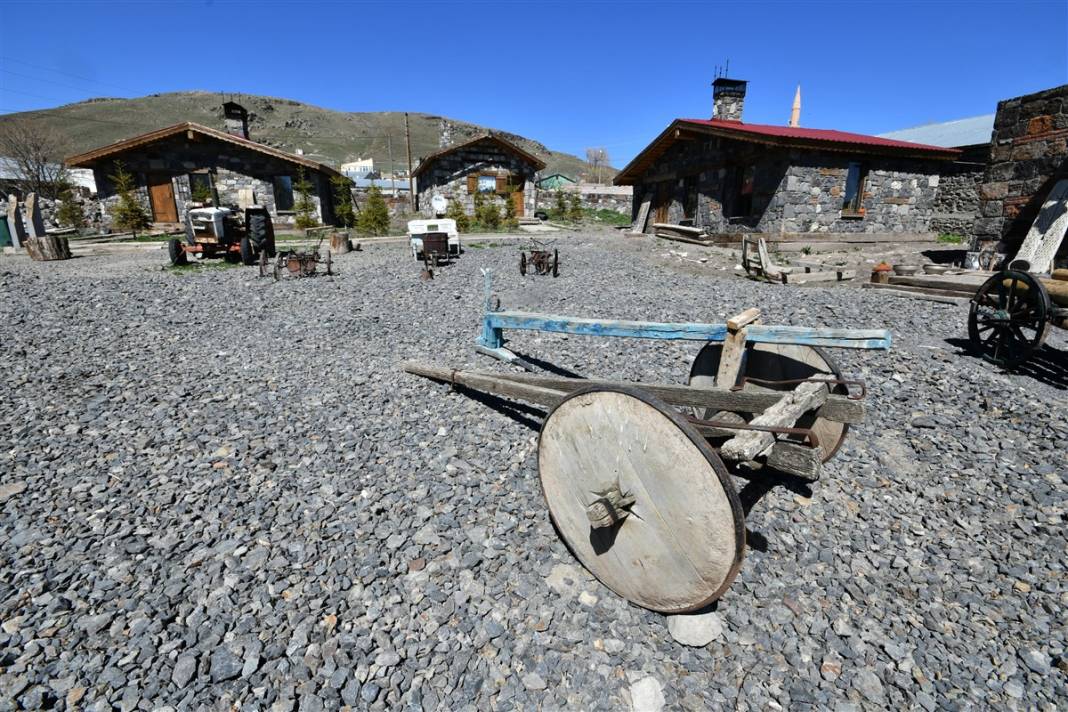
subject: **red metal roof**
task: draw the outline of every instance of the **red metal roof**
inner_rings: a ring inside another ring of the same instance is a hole
[[[755,136],[764,136],[799,140],[824,141],[871,146],[906,149],[916,152],[930,151],[945,154],[947,148],[931,145],[914,143],[861,134],[833,130],[745,123],[738,121],[715,119],[679,119],[683,122],[730,130]]]

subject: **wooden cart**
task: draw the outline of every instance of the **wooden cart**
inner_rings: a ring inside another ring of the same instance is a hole
[[[1068,329],[1068,270],[1055,270],[1050,279],[1039,278],[1023,270],[1008,269],[997,272],[981,285],[971,302],[968,323],[969,338],[974,348],[988,361],[1004,368],[1010,368],[1026,362],[1043,345],[1050,325]]]
[[[711,604],[725,592],[741,567],[745,540],[744,511],[725,461],[738,469],[810,482],[818,480],[823,463],[837,453],[850,425],[864,419],[863,383],[846,380],[819,345],[795,342],[802,336],[786,327],[759,326],[760,311],[752,308],[721,325],[580,321],[557,316],[548,331],[651,338],[696,338],[707,341],[691,367],[688,385],[632,383],[526,374],[460,370],[412,362],[403,365],[409,373],[502,396],[528,401],[549,407],[538,441],[538,470],[549,513],[563,539],[587,569],[612,591],[643,607],[667,613],[694,611]],[[889,348],[888,332],[813,329],[804,339],[852,348]]]

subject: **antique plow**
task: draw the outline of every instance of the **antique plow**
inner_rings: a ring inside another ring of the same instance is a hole
[[[307,277],[316,275],[320,263],[325,264],[326,275],[332,275],[332,259],[330,249],[326,250],[324,259],[320,251],[323,239],[321,234],[314,249],[302,251],[294,249],[278,251],[274,261],[272,273],[275,280],[280,280],[283,274],[296,277]],[[260,276],[267,276],[269,269],[268,257],[266,251],[260,252],[259,269]]]
[[[546,275],[550,274],[555,278],[559,273],[559,256],[558,251],[555,247],[532,238],[529,246],[520,250],[519,271],[522,276],[526,276],[529,270],[538,275]]]
[[[745,541],[744,510],[724,461],[735,463],[737,473],[748,470],[810,482],[818,480],[823,463],[836,454],[851,424],[864,419],[864,384],[845,379],[819,346],[833,345],[851,348],[889,348],[890,336],[886,331],[806,330],[760,326],[758,309],[749,309],[720,326],[608,322],[543,316],[538,323],[553,331],[648,338],[689,338],[707,341],[691,367],[688,385],[636,383],[525,374],[457,370],[408,361],[403,368],[416,375],[548,407],[538,442],[538,471],[550,515],[563,539],[591,573],[614,592],[641,606],[669,614],[702,609],[723,595],[741,567]],[[487,321],[486,330],[509,328],[510,321]]]

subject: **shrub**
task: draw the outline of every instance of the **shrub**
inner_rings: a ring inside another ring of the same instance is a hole
[[[388,209],[380,190],[377,186],[372,186],[368,191],[367,198],[364,205],[356,219],[356,227],[360,233],[370,235],[385,235],[388,231],[390,222]]]
[[[356,213],[354,208],[351,189],[352,181],[344,175],[331,176],[331,183],[333,195],[335,220],[336,224],[348,228],[353,227],[356,221]]]
[[[455,199],[451,199],[448,205],[446,213],[446,218],[453,219],[459,232],[467,232],[470,228],[470,220],[461,203]]]
[[[191,189],[191,199],[193,202],[204,203],[211,203],[213,200],[211,189],[206,185],[202,183],[199,183]]]
[[[579,194],[577,192],[570,195],[570,204],[567,215],[569,219],[576,222],[581,221],[584,215]]]
[[[107,177],[114,187],[119,200],[111,210],[113,225],[120,231],[130,231],[136,236],[137,231],[147,229],[151,224],[151,218],[147,210],[134,193],[136,187],[133,175],[126,171],[122,162],[116,161],[114,165],[114,173]]]
[[[294,204],[295,220],[295,225],[299,230],[317,226],[318,222],[315,217],[315,204],[311,197],[312,186],[305,173],[303,166],[299,166],[297,180],[292,184],[297,193],[297,198]]]
[[[56,213],[56,218],[59,224],[64,227],[77,228],[85,227],[87,222],[86,217],[82,208],[76,201],[72,188],[69,184],[65,183],[59,187],[58,199],[60,203]]]
[[[504,224],[507,228],[512,229],[517,228],[519,223],[517,218],[513,193],[508,193],[505,197]]]
[[[475,221],[483,228],[492,230],[499,227],[501,220],[501,215],[495,202],[491,199],[487,200],[480,194],[476,193],[474,201],[475,203]]]
[[[938,236],[937,240],[939,243],[958,244],[962,243],[966,240],[963,236],[950,233],[943,233]]]
[[[568,212],[568,208],[565,195],[562,190],[558,189],[555,194],[555,201],[553,210],[551,211],[552,215],[556,219],[562,219],[566,218]]]

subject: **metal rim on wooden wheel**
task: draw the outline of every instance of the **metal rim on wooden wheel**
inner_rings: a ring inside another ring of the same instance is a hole
[[[984,359],[1004,368],[1016,366],[1027,360],[1044,342],[1048,328],[1048,318],[1051,307],[1050,298],[1044,286],[1028,273],[1006,269],[996,274],[983,283],[972,300],[968,320],[968,330],[970,341]]]
[[[609,589],[639,606],[665,613],[681,613],[701,609],[721,597],[740,570],[745,544],[744,514],[739,498],[720,458],[703,437],[672,408],[639,389],[586,387],[570,393],[551,410],[541,428],[538,445],[539,476],[550,514],[562,538],[584,566]],[[595,523],[595,515],[611,502],[617,504],[608,523],[602,518]]]
[[[526,277],[527,269],[527,261],[525,252],[521,252],[520,256],[519,269],[521,275]]]
[[[553,254],[552,275],[554,278],[558,277],[558,250],[554,249]]]
[[[840,370],[828,354],[818,347],[786,344],[753,343],[748,345],[739,376],[764,381],[786,381],[815,377],[842,378]],[[848,424],[828,420],[810,412],[803,415],[796,423],[796,427],[813,429],[820,444],[822,462],[828,461],[837,453],[848,432]],[[692,364],[688,381],[690,386],[712,388],[715,384],[722,346],[719,342],[710,342],[703,347]],[[787,391],[796,389],[797,383],[770,384],[745,381],[743,390],[772,390]],[[848,395],[848,388],[843,383],[830,386],[830,393]],[[698,414],[706,418],[713,418],[713,413]]]

